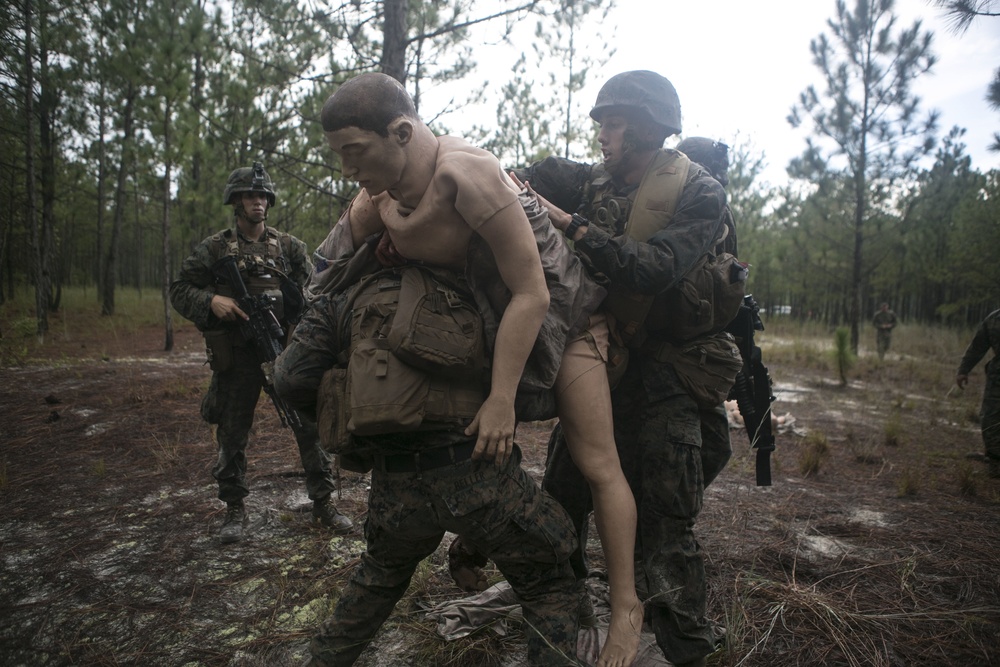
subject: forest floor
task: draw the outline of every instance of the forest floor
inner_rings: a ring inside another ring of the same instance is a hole
[[[197,407],[209,381],[201,337],[187,322],[175,324],[174,350],[165,353],[162,325],[111,328],[97,321],[66,320],[55,314],[44,346],[11,320],[0,324],[0,665],[15,666],[289,666],[302,664],[310,635],[336,602],[338,592],[364,548],[367,476],[343,472],[337,506],[357,523],[354,533],[340,538],[311,525],[295,443],[267,400],[261,400],[249,450],[250,534],[242,543],[220,546],[216,537],[223,511],[211,473],[215,450]],[[697,530],[708,563],[711,619],[726,628],[727,642],[708,664],[729,667],[740,665],[988,665],[1000,660],[1000,484],[973,455],[983,450],[975,417],[982,386],[981,370],[966,391],[949,390],[957,357],[894,349],[883,362],[864,354],[841,387],[820,341],[802,341],[764,332],[759,338],[774,381],[776,415],[789,415],[795,426],[778,434],[772,487],[755,487],[752,457],[744,431],[733,430],[734,459],[708,492]],[[406,597],[358,664],[364,666],[523,665],[523,638],[515,623],[496,623],[465,638],[445,642],[425,614],[427,605],[463,597],[447,572],[446,541],[416,576]],[[549,423],[521,425],[517,436],[530,472],[540,480]],[[599,546],[591,530],[591,563],[601,565]]]

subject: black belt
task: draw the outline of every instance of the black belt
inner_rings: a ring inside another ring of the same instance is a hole
[[[475,448],[475,441],[464,444],[437,448],[410,454],[381,455],[376,457],[376,464],[383,472],[394,473],[416,472],[430,470],[457,463],[470,459]]]

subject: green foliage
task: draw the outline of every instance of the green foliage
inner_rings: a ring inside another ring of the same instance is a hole
[[[355,191],[324,142],[318,119],[323,102],[341,81],[361,71],[399,66],[422,114],[436,131],[447,131],[443,121],[467,102],[457,98],[440,109],[427,109],[424,92],[443,82],[470,78],[476,53],[469,39],[471,26],[487,26],[488,41],[505,41],[515,25],[538,25],[532,48],[518,49],[495,116],[469,137],[515,167],[552,154],[593,160],[595,134],[581,90],[613,53],[613,2],[593,0],[524,0],[493,9],[472,0],[448,3],[389,1],[309,5],[268,0],[239,0],[224,7],[187,0],[159,3],[148,0],[32,0],[33,114],[26,114],[23,6],[17,2],[0,6],[0,124],[0,152],[9,159],[0,170],[7,207],[0,207],[0,260],[4,294],[36,283],[35,246],[45,258],[41,302],[56,310],[60,288],[109,283],[111,289],[161,287],[199,240],[231,224],[231,210],[221,203],[222,185],[231,170],[261,159],[277,182],[278,200],[267,222],[317,247]],[[806,91],[793,113],[795,123],[812,123],[817,133],[791,171],[802,179],[780,189],[760,181],[765,155],[741,136],[731,137],[730,201],[738,224],[740,257],[751,264],[749,287],[764,308],[791,306],[792,316],[834,327],[868,317],[879,300],[889,300],[905,321],[971,325],[995,306],[1000,264],[976,249],[998,245],[1000,175],[973,172],[957,129],[947,136],[931,169],[916,175],[909,156],[924,149],[926,122],[901,112],[911,90],[901,85],[898,99],[874,77],[897,58],[899,81],[913,83],[927,68],[924,33],[891,25],[893,3],[880,1],[869,14],[864,2],[838,11],[828,34],[813,41],[820,82]],[[28,210],[28,119],[34,148],[34,218]],[[871,115],[861,114],[857,85],[872,81]],[[388,32],[387,20],[402,8],[402,32]],[[864,183],[846,166],[865,163]],[[858,155],[862,131],[869,132],[866,155]],[[828,365],[826,355],[814,355],[808,364]],[[810,355],[811,347],[797,344],[793,355]],[[6,342],[3,353],[17,357],[16,346]],[[124,306],[111,296],[111,311]],[[88,298],[106,298],[100,289]]]
[[[883,440],[885,445],[893,447],[897,446],[901,444],[904,436],[904,431],[900,412],[897,409],[891,416],[884,426],[883,431]]]
[[[802,157],[789,166],[792,174],[821,184],[828,180],[840,186],[839,205],[823,209],[828,212],[844,211],[846,242],[833,245],[845,267],[841,275],[848,276],[847,317],[851,330],[851,350],[857,354],[864,282],[872,269],[887,251],[879,246],[889,243],[896,219],[891,213],[892,201],[898,192],[894,181],[910,174],[916,161],[931,149],[937,122],[936,111],[922,118],[917,115],[919,100],[910,89],[913,82],[930,71],[936,59],[930,50],[931,34],[922,32],[920,23],[895,32],[894,0],[858,0],[850,12],[845,2],[836,3],[837,16],[828,23],[832,35],[820,34],[809,46],[826,87],[808,86],[788,118],[794,128],[810,121],[814,135]],[[810,242],[822,241],[817,234]]]
[[[834,343],[834,347],[832,351],[832,355],[837,372],[842,386],[846,386],[848,382],[847,374],[856,362],[857,358],[851,349],[849,338],[849,330],[845,327],[838,327],[835,332]]]
[[[810,477],[819,473],[822,464],[829,456],[830,450],[826,437],[821,433],[812,432],[803,441],[803,448],[800,452],[799,459],[799,469],[803,476]]]
[[[901,498],[913,496],[919,492],[920,486],[919,474],[913,467],[906,467],[901,472],[897,482],[897,496]]]

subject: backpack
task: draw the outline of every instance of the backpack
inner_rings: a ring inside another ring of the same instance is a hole
[[[486,362],[482,320],[462,277],[453,272],[413,264],[368,275],[352,289],[343,314],[342,329],[351,333],[346,368],[332,368],[324,374],[320,388],[317,409],[321,441],[328,450],[341,455],[344,467],[350,469],[343,459],[353,448],[352,436],[371,436],[442,428],[446,424],[463,423],[476,415],[486,395]]]

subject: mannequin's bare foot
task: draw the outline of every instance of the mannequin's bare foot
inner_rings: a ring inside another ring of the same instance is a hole
[[[621,610],[612,609],[611,618],[608,628],[607,638],[602,648],[596,667],[629,667],[635,659],[637,654],[643,619],[643,605],[636,599],[632,606],[620,605]]]

